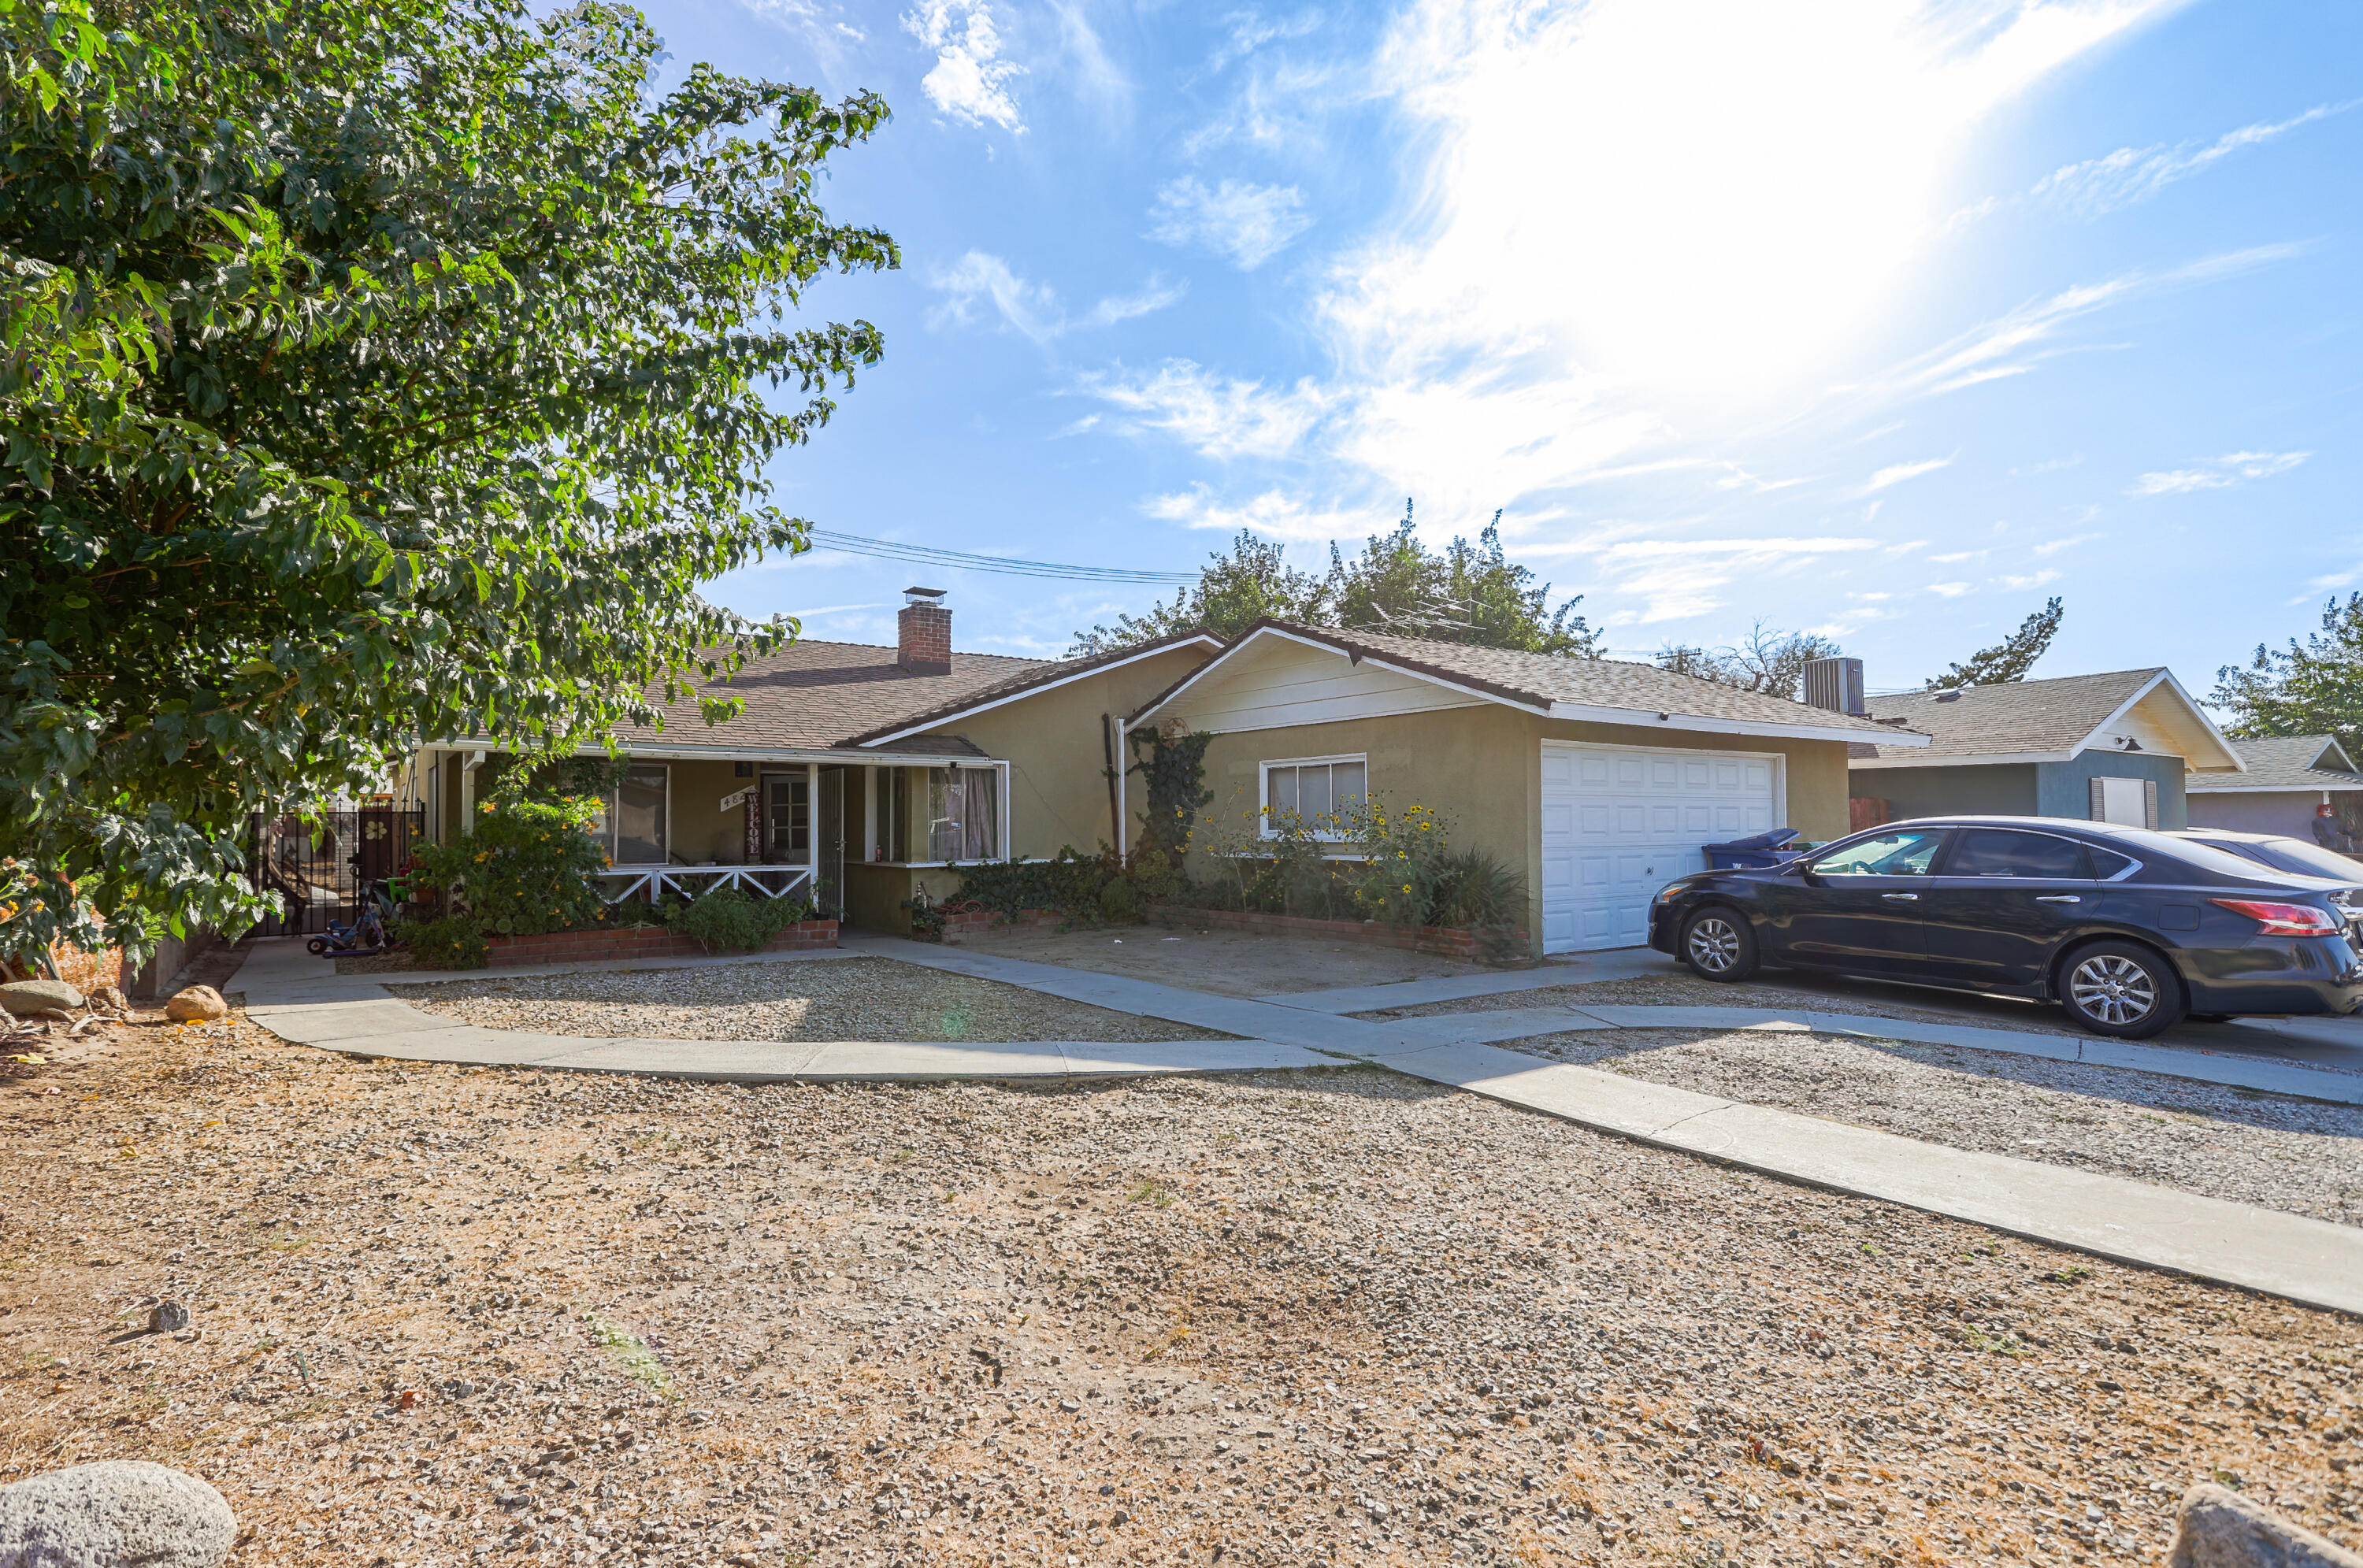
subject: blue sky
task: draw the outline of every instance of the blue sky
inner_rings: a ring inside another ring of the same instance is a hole
[[[1147,569],[1191,569],[1242,525],[1283,540],[1303,565],[1392,524],[1409,495],[1430,538],[1477,530],[1499,507],[1511,553],[1572,594],[1618,652],[1733,640],[1755,623],[1826,632],[1866,658],[1873,688],[1913,686],[2062,594],[2068,620],[2039,675],[2166,663],[2202,693],[2218,666],[2309,626],[2326,594],[2363,584],[2356,429],[2363,398],[2363,9],[2349,3],[1819,0],[1794,8],[1743,0],[1403,0],[1391,6],[1114,4],[1087,0],[662,0],[647,10],[675,60],[886,96],[895,118],[821,187],[834,215],[884,226],[904,247],[901,271],[815,287],[808,309],[878,322],[889,348],[815,441],[773,466],[778,502],[822,527],[978,553]],[[889,642],[900,588],[915,580],[950,589],[960,647],[1051,656],[1082,626],[1147,604],[1151,591],[928,569],[819,551],[723,579],[714,596],[748,613],[799,613],[810,636]]]

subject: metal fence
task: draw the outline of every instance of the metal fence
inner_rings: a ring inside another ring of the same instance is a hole
[[[358,914],[362,882],[387,878],[409,858],[412,845],[426,836],[426,809],[388,805],[327,812],[316,819],[253,817],[250,827],[249,864],[255,890],[275,895],[280,912],[255,928],[258,935],[316,934],[326,931],[329,922],[349,922]]]

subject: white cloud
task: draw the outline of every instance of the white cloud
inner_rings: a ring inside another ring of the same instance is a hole
[[[937,109],[972,125],[995,124],[1020,135],[1026,128],[1009,84],[1025,71],[1022,66],[1001,58],[1002,41],[988,0],[926,0],[901,18],[904,28],[937,58],[920,85]]]
[[[1272,20],[1252,13],[1237,13],[1226,18],[1230,28],[1229,35],[1207,62],[1207,70],[1217,72],[1251,54],[1269,42],[1304,37],[1319,28],[1322,19],[1319,11],[1307,9],[1282,20]]]
[[[2355,107],[2357,101],[2318,105],[2283,121],[2252,124],[2224,134],[2212,142],[2186,141],[2171,147],[2124,148],[2105,156],[2063,167],[2037,182],[2029,194],[2091,216],[2146,201],[2171,182],[2202,171],[2233,153],[2273,139],[2291,130]]]
[[[1188,360],[1170,360],[1148,375],[1102,374],[1084,378],[1084,386],[1124,414],[1130,428],[1161,431],[1184,442],[1203,456],[1225,459],[1241,457],[1280,458],[1294,454],[1325,410],[1324,397],[1308,380],[1291,391],[1268,391],[1260,382],[1220,377]]]
[[[1930,560],[1936,564],[1954,564],[1977,558],[1988,553],[1982,550],[1956,552],[1931,557]]]
[[[1150,516],[1193,528],[1236,533],[1243,529],[1282,540],[1322,541],[1379,529],[1372,512],[1353,508],[1315,507],[1279,489],[1268,490],[1242,505],[1226,505],[1215,499],[1208,488],[1199,484],[1188,491],[1153,497],[1143,508]]]
[[[2004,576],[1995,580],[2002,587],[2014,591],[2025,591],[2044,586],[2059,579],[2061,573],[2056,570],[2047,569],[2032,574]]]
[[[1313,221],[1304,211],[1304,194],[1296,186],[1263,185],[1226,178],[1211,189],[1194,177],[1184,177],[1162,186],[1150,214],[1152,237],[1175,247],[1199,244],[1226,255],[1243,271],[1252,271],[1309,228]]]
[[[929,282],[946,297],[926,314],[930,327],[972,324],[979,303],[989,300],[1004,322],[1037,343],[1046,343],[1081,326],[1109,326],[1164,307],[1182,298],[1187,284],[1167,284],[1155,276],[1135,295],[1104,297],[1079,320],[1067,316],[1049,285],[1029,283],[1014,272],[1000,257],[971,249],[951,267],[937,271]]]
[[[1958,597],[1969,592],[1972,585],[1960,581],[1927,584],[1927,591],[1947,598]]]
[[[2270,477],[2297,467],[2310,456],[2310,452],[2270,453],[2244,451],[2232,453],[2207,465],[2187,469],[2149,472],[2141,475],[2128,492],[2141,497],[2230,488],[2247,480]]]
[[[1948,457],[1937,458],[1895,464],[1877,470],[1864,487],[1864,493],[1874,492],[1891,486],[1949,466],[1954,459]]]
[[[2050,556],[2082,544],[2102,537],[2102,535],[2087,533],[2041,542],[2033,547],[2032,553],[2038,558]]]
[[[1609,578],[1613,591],[1643,601],[1637,622],[1647,624],[1703,614],[1725,603],[1717,591],[1737,580],[1758,582],[1833,557],[1880,548],[1880,540],[1848,537],[1777,537],[1762,539],[1631,539],[1610,544],[1592,554],[1592,563]]]

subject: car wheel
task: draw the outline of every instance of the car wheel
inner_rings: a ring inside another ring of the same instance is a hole
[[[2063,1006],[2071,1020],[2088,1031],[2115,1038],[2140,1039],[2155,1036],[2182,1018],[2186,1005],[2180,978],[2169,964],[2155,952],[2129,943],[2100,943],[2072,953],[2062,970],[2060,988]]]
[[[1696,975],[1710,981],[1733,982],[1749,978],[1758,968],[1758,946],[1747,919],[1733,910],[1711,907],[1692,916],[1684,927],[1680,949],[1683,963]]]

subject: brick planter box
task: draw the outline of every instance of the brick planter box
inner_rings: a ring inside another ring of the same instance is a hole
[[[1230,931],[1403,948],[1478,962],[1483,957],[1482,944],[1477,933],[1464,928],[1403,928],[1374,921],[1326,920],[1247,911],[1230,911],[1159,904],[1149,910],[1148,918],[1164,926]],[[1513,933],[1512,946],[1522,955],[1531,951],[1527,933],[1522,930]]]
[[[594,928],[521,937],[487,936],[487,967],[613,960],[627,960],[708,955],[697,941],[662,927]],[[763,951],[802,951],[838,947],[838,922],[831,919],[802,922],[781,930]]]
[[[962,909],[947,912],[946,922],[940,940],[947,944],[958,944],[975,936],[996,930],[1052,929],[1060,923],[1062,917],[1058,911],[1044,910],[1024,910],[1015,921],[1005,921],[995,911]]]

